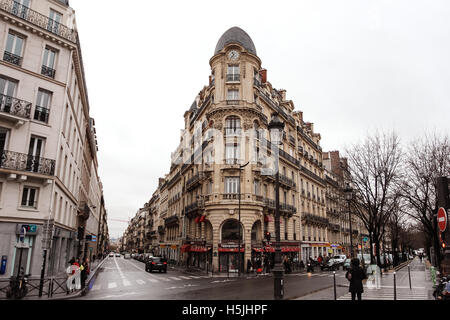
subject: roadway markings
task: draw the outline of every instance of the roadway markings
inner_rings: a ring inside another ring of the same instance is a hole
[[[142,280],[136,280],[137,283],[141,285],[145,284],[146,282]]]
[[[116,288],[117,287],[117,283],[115,282],[111,282],[109,283],[108,284],[108,289]]]
[[[174,277],[169,277],[169,278],[177,281],[182,280],[180,278]]]
[[[126,286],[130,286],[131,284],[129,281],[124,279],[123,281],[123,285]]]

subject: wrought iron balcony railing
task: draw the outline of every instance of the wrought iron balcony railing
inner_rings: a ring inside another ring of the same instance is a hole
[[[0,94],[0,112],[8,113],[12,115],[21,117],[26,119],[30,119],[31,107],[32,103],[12,97],[6,95]]]
[[[55,76],[55,70],[47,66],[43,65],[42,64],[41,74],[42,74],[49,77],[54,78]]]
[[[5,150],[1,151],[0,168],[22,171],[33,172],[45,175],[53,176],[55,171],[55,165],[56,161],[54,160],[44,158],[21,153]]]
[[[239,105],[240,103],[240,101],[239,100],[235,100],[227,99],[226,103],[228,104],[226,105]]]
[[[42,121],[43,122],[48,123],[49,113],[50,109],[38,106],[35,107],[34,120]]]
[[[198,173],[189,179],[188,180],[186,183],[186,190],[188,190],[188,191],[193,187],[195,187],[204,177],[204,173],[202,172],[198,172]]]
[[[240,74],[227,74],[227,81],[240,81]]]
[[[19,66],[21,65],[22,57],[19,56],[7,51],[4,52],[3,60]]]
[[[23,5],[13,0],[0,0],[0,9],[27,21],[34,25],[46,30],[72,42],[76,43],[77,39],[77,35],[75,31],[62,24],[55,21],[46,16]]]

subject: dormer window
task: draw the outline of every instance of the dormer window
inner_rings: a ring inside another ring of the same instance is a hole
[[[233,65],[228,65],[227,76],[227,81],[240,81],[240,74],[239,65],[237,64],[231,64]]]

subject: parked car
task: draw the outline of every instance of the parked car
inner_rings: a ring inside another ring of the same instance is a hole
[[[166,273],[167,271],[167,262],[164,258],[160,257],[149,257],[146,262],[145,265],[145,269],[147,272],[151,272],[154,270],[159,270],[159,272],[163,272]]]
[[[346,271],[344,270],[349,270],[351,266],[351,259],[348,258],[344,261],[343,266],[343,270]]]
[[[147,262],[148,259],[154,256],[153,255],[152,253],[145,253],[144,255],[143,262]]]
[[[109,257],[114,257],[114,253],[112,252],[110,252],[109,255]]]
[[[116,257],[121,257],[121,254],[120,253],[116,253],[115,256]]]
[[[330,261],[333,261],[333,263],[337,264],[339,269],[339,266],[342,266],[344,262],[347,258],[345,254],[339,254],[341,255],[337,255],[330,259]]]
[[[127,253],[124,254],[124,259],[130,259],[131,258],[131,254]]]
[[[326,263],[322,263],[320,267],[322,271],[325,270],[329,270],[333,271],[338,269],[339,268],[339,264],[332,259],[331,259]]]
[[[136,253],[132,253],[131,256],[133,259],[136,259],[136,255],[138,255]]]
[[[137,260],[141,262],[144,262],[144,254],[140,254],[139,253],[138,258]]]

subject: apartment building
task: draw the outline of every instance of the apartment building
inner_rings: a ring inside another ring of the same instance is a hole
[[[100,222],[105,211],[102,202],[102,185],[98,175],[97,146],[94,120],[89,115],[89,103],[81,52],[74,11],[67,1],[47,0],[0,0],[0,44],[1,48],[0,75],[0,249],[7,262],[5,277],[16,274],[20,264],[26,273],[40,275],[44,249],[48,250],[47,275],[56,274],[65,270],[68,260],[74,256],[86,255],[91,258],[98,250],[97,240]],[[46,222],[50,228],[43,228]]]

